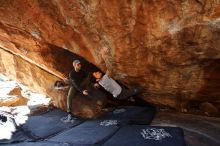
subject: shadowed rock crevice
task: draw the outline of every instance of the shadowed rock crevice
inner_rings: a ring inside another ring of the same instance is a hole
[[[220,61],[218,58],[217,60],[213,60],[208,64],[204,67],[204,79],[205,81],[203,86],[199,91],[197,94],[198,98],[199,100],[200,98],[200,103],[199,105],[200,109],[205,115],[212,116],[220,116],[219,112],[220,106],[219,107],[220,99],[219,101],[220,93],[219,95],[220,83],[220,79],[219,75],[220,71]],[[206,100],[207,92],[210,100]]]
[[[41,57],[42,55],[43,62],[49,62],[53,68],[63,74],[68,75],[66,76],[67,78],[69,73],[73,68],[72,62],[77,59],[81,61],[83,65],[83,69],[89,72],[97,71],[101,71],[96,66],[89,62],[84,59],[84,58],[65,49],[51,44],[48,44],[48,49],[45,49],[39,52],[40,54]]]

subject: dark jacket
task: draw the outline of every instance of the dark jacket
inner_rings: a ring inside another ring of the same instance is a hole
[[[72,86],[76,88],[79,92],[83,92],[83,90],[81,86],[82,81],[83,81],[89,77],[89,73],[85,72],[86,71],[81,70],[78,72],[77,72],[73,69],[70,73],[69,75],[70,83]]]

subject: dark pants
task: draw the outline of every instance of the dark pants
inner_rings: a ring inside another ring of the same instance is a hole
[[[118,96],[117,98],[116,96],[117,99],[122,100],[128,99],[128,98],[133,96],[137,94],[136,90],[135,92],[136,89],[128,89],[124,87],[122,87],[122,91],[121,92]]]
[[[78,91],[77,90],[74,86],[71,86],[68,92],[67,99],[67,112],[71,112],[72,108],[72,101],[74,97]],[[80,86],[83,90],[87,88],[89,85],[90,81],[90,77],[88,77],[82,81],[80,85]]]

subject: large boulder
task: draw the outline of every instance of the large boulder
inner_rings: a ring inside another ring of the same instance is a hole
[[[86,1],[78,0],[30,0],[26,1],[20,0],[5,0],[0,2],[0,46],[2,50],[8,51],[32,63],[45,71],[44,77],[46,81],[49,78],[48,73],[54,78],[63,78],[67,75],[71,68],[71,63],[73,59],[71,53],[78,54],[104,71],[106,70],[99,55],[100,48],[104,46],[109,47],[110,51],[108,61],[113,67],[113,71],[117,76],[117,80],[130,87],[136,85],[142,86],[145,89],[142,97],[145,101],[160,105],[165,105],[181,111],[190,111],[191,108],[199,108],[199,105],[204,102],[212,102],[214,106],[218,106],[220,102],[219,82],[220,50],[220,0],[155,0],[144,0],[146,1],[134,0],[90,0]],[[42,91],[46,91],[48,87],[41,77],[39,77],[40,87]],[[0,62],[0,66],[4,66],[3,71],[9,75],[15,75],[15,72],[10,72],[5,63]],[[21,65],[20,70],[26,70]],[[38,72],[34,71],[36,77]],[[29,85],[34,86],[36,82]],[[31,80],[32,76],[27,77]]]

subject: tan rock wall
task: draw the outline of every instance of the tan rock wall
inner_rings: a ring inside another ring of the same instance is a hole
[[[219,78],[220,38],[220,0],[128,0],[32,0],[2,0],[0,3],[0,46],[16,54],[60,78],[66,75],[71,67],[71,63],[72,58],[66,50],[78,54],[99,67],[103,70],[106,68],[100,62],[99,52],[101,47],[106,46],[110,48],[111,52],[109,62],[114,66],[114,72],[119,75],[118,80],[129,86],[137,84],[145,88],[142,98],[152,103],[166,105],[181,110],[192,107],[199,107],[200,103],[205,102],[210,102],[218,107],[220,101],[219,82]]]

